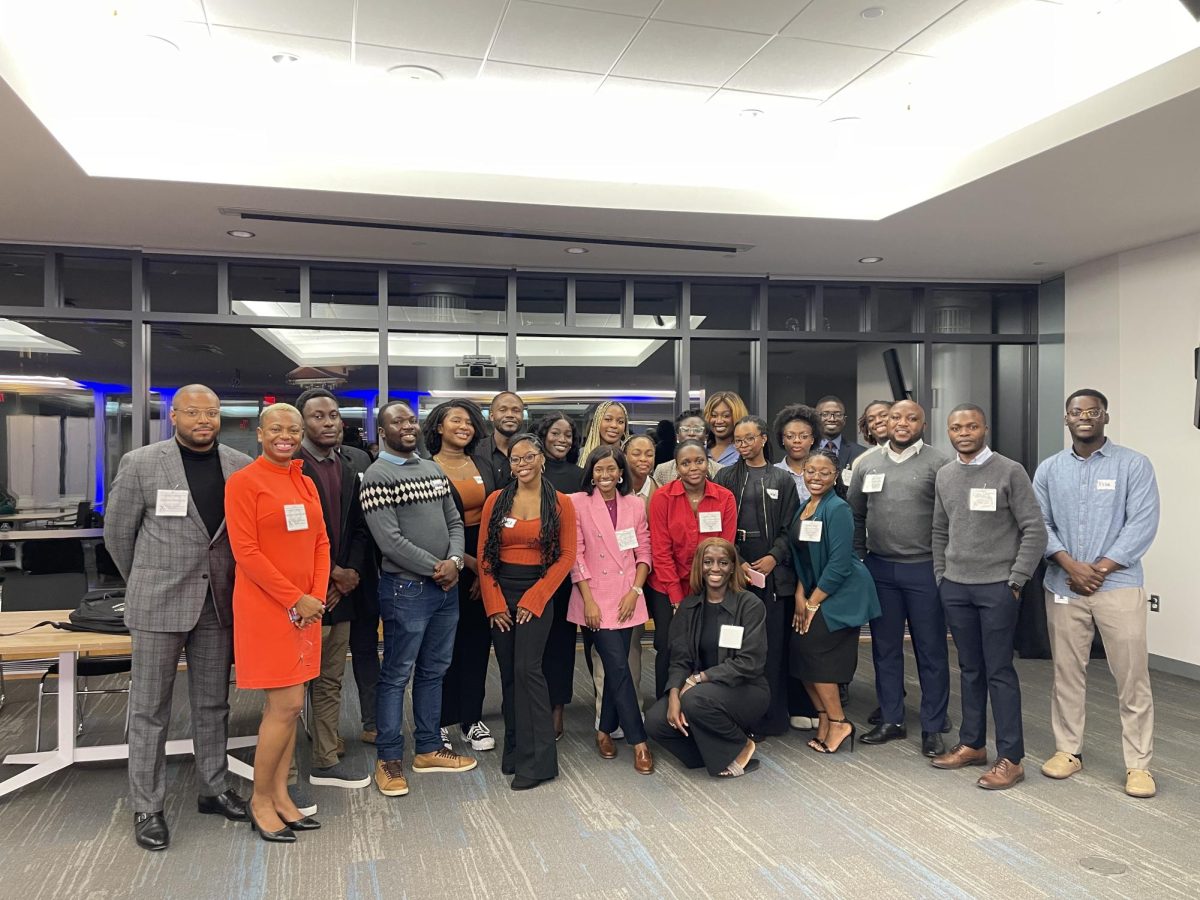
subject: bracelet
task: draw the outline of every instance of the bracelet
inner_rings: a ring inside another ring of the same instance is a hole
[[[815,605],[805,604],[805,609],[810,612],[815,612],[819,610],[820,604]]]

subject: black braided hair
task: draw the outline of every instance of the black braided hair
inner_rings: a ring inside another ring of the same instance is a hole
[[[541,478],[540,532],[541,558],[539,569],[539,578],[561,557],[562,551],[560,537],[561,520],[556,489],[543,474]],[[518,483],[515,479],[500,491],[493,508],[487,527],[487,536],[481,556],[482,568],[493,577],[500,567],[500,555],[504,520],[510,516],[518,487]],[[528,433],[517,433],[509,442],[510,457],[518,444],[527,443],[544,456],[545,452],[541,442],[535,435]]]
[[[831,461],[834,467],[835,477],[833,488],[833,493],[845,501],[848,491],[847,487],[843,482],[841,474],[838,467],[839,463],[836,452],[832,450],[823,448],[819,449],[814,447],[801,461],[801,467],[810,459],[818,456],[823,457]]]

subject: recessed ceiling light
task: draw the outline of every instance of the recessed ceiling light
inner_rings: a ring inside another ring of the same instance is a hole
[[[881,17],[885,14],[885,9],[881,7],[870,7],[861,11],[860,16],[865,19],[875,19]]]
[[[589,252],[587,248],[575,246],[576,247],[571,247],[565,248],[565,252],[569,254],[576,255],[585,254]]]
[[[388,68],[387,73],[405,80],[425,82],[441,81],[445,78],[440,72],[432,68],[424,66],[407,64],[402,64]]]
[[[254,232],[243,230],[231,230],[226,233],[232,237],[242,239],[248,239],[253,238],[256,236]]]
[[[757,119],[765,116],[766,114],[764,110],[756,108],[747,108],[740,111],[739,117],[747,119]]]
[[[875,264],[883,261],[883,257],[873,256],[868,256],[859,259],[859,262],[863,264]]]
[[[299,61],[299,57],[294,54],[286,52],[283,52],[272,55],[272,60],[276,63],[282,65],[288,65],[293,64]]]

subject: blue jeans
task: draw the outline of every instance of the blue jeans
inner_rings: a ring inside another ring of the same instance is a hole
[[[410,580],[385,572],[380,576],[379,603],[384,632],[384,652],[377,692],[377,751],[379,760],[400,760],[404,752],[403,719],[405,690],[411,677],[415,752],[419,754],[441,749],[440,729],[442,682],[451,661],[459,611],[457,586],[445,592],[430,579]]]

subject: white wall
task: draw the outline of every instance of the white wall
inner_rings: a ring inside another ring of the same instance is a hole
[[[1114,440],[1147,454],[1155,467],[1163,506],[1158,536],[1145,561],[1148,592],[1162,595],[1162,610],[1149,618],[1149,650],[1160,657],[1200,666],[1200,582],[1192,565],[1200,549],[1200,433],[1191,423],[1196,387],[1193,368],[1193,349],[1200,345],[1200,233],[1104,258],[1066,272],[1064,378],[1067,391],[1085,387],[1097,388],[1109,397],[1112,422],[1107,433]],[[1041,409],[1042,418],[1061,416],[1061,406]]]

